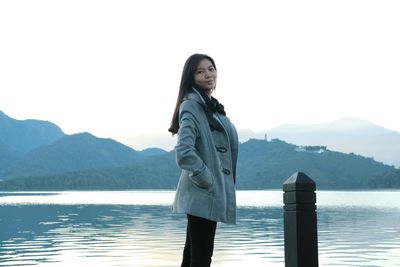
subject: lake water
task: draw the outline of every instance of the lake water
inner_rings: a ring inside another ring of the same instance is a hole
[[[185,238],[186,218],[182,215],[172,214],[170,208],[174,193],[169,191],[98,191],[80,192],[0,192],[0,266],[82,266],[127,266],[154,267],[179,266]],[[319,257],[320,266],[400,266],[400,191],[317,191]],[[284,266],[282,191],[238,191],[238,221],[236,225],[218,224],[213,261],[213,267],[258,266]]]

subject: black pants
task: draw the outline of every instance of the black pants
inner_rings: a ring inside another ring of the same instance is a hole
[[[216,229],[217,223],[203,218],[190,215],[187,215],[188,222],[187,227],[186,241],[183,254],[183,259],[181,267],[210,267],[214,246],[214,240]]]

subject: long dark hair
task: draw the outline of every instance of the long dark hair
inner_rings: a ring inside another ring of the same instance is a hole
[[[173,135],[177,133],[179,129],[179,109],[182,102],[183,98],[188,90],[194,85],[194,75],[197,68],[201,60],[208,59],[212,64],[215,70],[217,70],[214,60],[210,56],[203,54],[193,54],[187,59],[183,68],[179,90],[179,91],[175,108],[172,118],[170,128],[167,130],[173,134]]]

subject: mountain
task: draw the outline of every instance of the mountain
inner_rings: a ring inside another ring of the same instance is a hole
[[[175,163],[175,156],[173,152],[166,152],[166,153],[148,157],[143,161],[138,161],[122,167],[74,171],[49,175],[20,177],[4,181],[0,181],[0,190],[116,190],[139,189],[170,189],[176,186],[179,176],[179,170]]]
[[[332,150],[348,153],[354,153],[369,157],[373,157],[374,159],[383,163],[400,167],[400,133],[389,130],[365,120],[353,117],[346,117],[329,123],[310,125],[301,125],[285,124],[256,134],[249,131],[240,131],[241,140],[246,140],[250,137],[257,138],[265,138],[266,134],[268,139],[278,138],[285,141],[299,145],[319,145],[326,146]]]
[[[0,111],[0,179],[8,179],[19,176],[46,175],[88,169],[107,168],[123,166],[148,156],[162,153],[166,151],[158,149],[150,149],[141,153],[129,147],[110,139],[99,138],[88,133],[82,133],[71,135],[67,135],[56,125],[50,122],[35,120],[15,120]]]
[[[18,159],[18,156],[13,153],[8,149],[5,148],[0,146],[0,172],[11,165]]]
[[[155,147],[151,148],[148,148],[141,151],[140,152],[142,156],[151,156],[163,154],[167,152],[167,151],[164,150],[159,148],[154,148]]]
[[[260,188],[281,188],[283,181],[295,172],[302,171],[312,178],[316,182],[318,189],[356,189],[380,187],[379,178],[397,170],[393,167],[353,153],[348,154],[330,150],[325,146],[299,146],[276,139],[269,141],[252,139],[245,143],[240,148],[240,158],[238,166],[238,176],[242,178],[238,182],[238,187],[247,189]],[[400,173],[396,178],[400,188]]]
[[[137,151],[114,140],[96,137],[89,133],[82,133],[66,136],[57,125],[47,122],[33,120],[17,121],[0,112],[0,190],[34,190],[129,189],[172,189],[176,186],[180,172],[176,164],[174,152],[168,152],[154,147],[141,151]],[[397,133],[385,129],[368,122],[352,118],[328,124],[307,126],[286,125],[272,129],[268,133],[268,140],[251,139],[240,144],[237,188],[245,189],[281,188],[283,181],[296,171],[302,171],[315,180],[319,189],[400,188],[400,170],[376,161],[372,158],[349,153],[337,152],[326,144],[329,136],[339,144],[351,139],[354,143],[373,137],[380,143],[382,136],[391,136],[391,145],[397,148]],[[303,138],[304,146],[294,144],[271,138],[274,134],[284,135],[287,139],[294,138]],[[18,139],[11,134],[15,130]],[[18,140],[26,145],[21,145]]]
[[[140,153],[131,148],[126,146],[111,139],[105,139],[96,137],[88,133],[78,133],[80,134],[67,135],[57,140],[51,144],[42,146],[27,153],[17,160],[7,168],[3,169],[0,173],[2,179],[12,178],[16,176],[41,175],[71,171],[89,169],[116,167],[126,165],[143,157]]]
[[[323,146],[298,146],[276,139],[269,141],[252,139],[240,145],[237,186],[238,189],[281,189],[284,181],[296,171],[302,171],[311,177],[316,183],[318,189],[356,189],[379,188],[400,188],[400,170],[359,155],[342,153],[329,150]],[[41,175],[21,177],[0,182],[0,190],[87,190],[94,189],[98,190],[135,189],[174,189],[178,181],[180,171],[176,165],[174,152],[167,152],[144,158],[140,161],[136,161],[125,166],[113,168],[99,168],[88,170],[68,172],[49,175]]]
[[[9,117],[0,110],[0,150],[12,154],[22,154],[44,145],[50,144],[54,141],[66,135],[57,125],[47,121],[35,120],[30,119],[28,120],[17,120]]]

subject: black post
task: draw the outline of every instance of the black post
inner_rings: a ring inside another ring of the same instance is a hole
[[[296,172],[284,182],[283,186],[284,196],[284,233],[285,255],[285,267],[318,267],[318,249],[317,226],[316,205],[315,182],[302,172]]]

